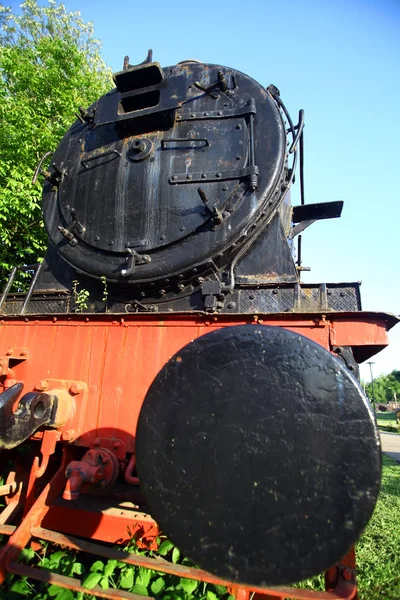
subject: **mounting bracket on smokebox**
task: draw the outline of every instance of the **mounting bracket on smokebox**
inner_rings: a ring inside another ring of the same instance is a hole
[[[342,212],[344,201],[333,201],[335,202],[330,202],[310,204],[305,204],[293,207],[292,220],[295,225],[293,228],[291,236],[293,238],[299,234],[316,221],[318,220],[336,218],[340,217]]]

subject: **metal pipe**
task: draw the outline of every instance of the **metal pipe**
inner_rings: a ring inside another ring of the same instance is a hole
[[[31,297],[33,290],[35,286],[42,267],[43,263],[38,263],[37,266],[36,271],[33,277],[28,291],[22,307],[21,310],[21,315],[25,314],[26,309]]]
[[[139,485],[139,478],[132,475],[135,468],[135,454],[133,453],[126,468],[124,476],[126,482],[130,484],[137,485]]]
[[[13,267],[13,268],[9,276],[7,283],[0,300],[0,311],[8,295],[10,289],[15,277],[17,271],[17,267]]]

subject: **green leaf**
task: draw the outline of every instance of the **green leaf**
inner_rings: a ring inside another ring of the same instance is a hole
[[[74,562],[72,570],[72,574],[73,573],[80,575],[83,573],[83,569],[82,564],[78,562]]]
[[[125,589],[129,589],[133,586],[134,580],[134,569],[131,567],[129,567],[122,573],[121,578],[119,584],[121,588]]]
[[[94,562],[91,567],[90,570],[92,572],[96,572],[103,571],[104,569],[104,564],[102,561],[98,560],[99,561]]]
[[[91,589],[95,587],[103,577],[102,573],[94,572],[95,573],[90,573],[83,583],[83,587],[86,587],[87,589]]]
[[[60,591],[64,589],[59,586],[55,585],[50,585],[48,589],[47,590],[48,595],[52,597],[53,597],[57,596],[60,592]]]
[[[162,542],[158,549],[158,554],[162,556],[164,556],[174,547],[173,543],[169,540],[166,540]]]
[[[117,565],[117,560],[113,559],[110,559],[105,566],[104,571],[104,575],[107,577],[112,575]]]
[[[207,590],[206,596],[207,600],[218,600],[218,598],[216,594],[210,590]]]
[[[72,591],[68,589],[62,589],[56,597],[56,600],[74,600],[75,597]]]
[[[172,561],[173,563],[177,563],[177,560],[178,562],[180,556],[180,552],[178,548],[176,547],[174,547],[172,554]]]
[[[217,594],[221,595],[226,593],[227,591],[227,590],[226,586],[219,585],[215,584],[212,584],[215,589],[217,593]]]
[[[151,584],[151,592],[156,595],[160,594],[164,589],[165,587],[165,582],[163,577],[158,577],[158,578],[154,580]]]
[[[139,594],[144,596],[148,596],[147,588],[144,586],[139,584],[135,584],[131,589],[131,592],[134,593]]]
[[[150,581],[152,574],[151,570],[141,567],[139,567],[135,583],[143,586],[147,588],[150,582]]]
[[[22,560],[26,563],[28,563],[34,558],[35,554],[34,550],[31,548],[24,548],[21,553],[20,558],[20,560]]]
[[[103,577],[100,582],[100,587],[101,585],[102,589],[108,589],[109,587],[109,581],[108,577]]]
[[[197,589],[199,582],[196,580],[181,578],[180,581],[180,585],[185,592],[189,594],[193,593],[193,591]]]

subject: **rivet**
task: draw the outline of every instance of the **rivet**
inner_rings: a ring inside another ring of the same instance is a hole
[[[77,435],[75,430],[65,430],[61,435],[61,439],[64,441],[69,441],[73,440],[76,436]]]
[[[166,290],[164,289],[160,289],[159,291],[160,295],[164,295],[166,294]]]
[[[117,443],[114,443],[113,447],[116,451],[117,450],[121,447],[121,443],[120,442],[115,442]]]
[[[180,283],[182,284],[178,284],[178,290],[182,291],[184,288],[185,287],[184,284]]]
[[[255,295],[254,294],[250,294],[249,297],[250,300],[254,300],[255,299]]]
[[[228,301],[227,308],[231,309],[235,308],[236,304],[234,302],[230,301],[229,303]]]
[[[209,113],[205,112],[204,111],[203,116],[208,116],[208,114]]]
[[[179,279],[183,279],[184,275],[183,274],[179,274],[178,278],[179,276]]]
[[[164,281],[164,283],[169,284],[170,283],[170,279],[168,278],[167,277]]]
[[[164,241],[165,240],[165,236],[163,235],[161,235],[160,238],[161,241]]]
[[[240,154],[239,156],[238,154],[236,157],[236,160],[240,160],[241,158]]]
[[[108,245],[111,246],[113,246],[114,243],[111,239],[109,242],[108,240]]]
[[[204,173],[202,173],[201,176],[202,179],[206,179],[207,177],[208,176]]]
[[[241,129],[241,125],[239,124],[237,124],[236,127],[236,129],[239,129],[237,130]]]
[[[182,232],[185,231],[185,227],[183,226],[181,227],[180,228],[181,233]]]
[[[219,110],[217,113],[218,116],[221,116],[222,114],[221,110],[220,112]]]
[[[190,118],[193,118],[195,116],[194,113],[191,113],[190,116]]]
[[[39,391],[45,391],[47,388],[48,390],[49,385],[47,380],[38,380],[35,384],[35,389]]]
[[[197,279],[197,283],[200,284],[204,282],[204,278],[202,277],[198,277]]]
[[[178,178],[178,176],[177,175],[173,175],[172,179],[175,180],[179,179]]]
[[[222,175],[219,171],[217,174],[216,172],[216,178],[221,178],[221,174]]]
[[[197,273],[198,271],[198,269],[197,268],[193,268],[192,271],[193,273]]]
[[[224,103],[223,105],[224,107],[228,107],[230,105],[228,103]]]
[[[227,191],[228,190],[228,186],[226,185],[224,185],[222,189],[223,191]]]
[[[146,297],[146,294],[143,290],[140,294],[140,295],[142,298]]]
[[[76,395],[81,393],[84,391],[84,387],[82,384],[78,383],[72,383],[69,388],[69,392],[73,395]]]
[[[177,115],[177,120],[180,120],[181,118],[181,116],[179,115]]]
[[[188,174],[187,176],[186,174],[186,179],[188,180],[192,179],[192,175]]]
[[[153,155],[150,159],[150,162],[154,162],[155,161],[155,157]]]

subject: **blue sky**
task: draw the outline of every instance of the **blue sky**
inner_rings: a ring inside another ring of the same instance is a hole
[[[124,56],[129,55],[132,64],[143,61],[149,48],[153,48],[155,60],[165,67],[188,57],[229,66],[245,72],[266,86],[273,82],[281,91],[282,98],[296,120],[299,108],[305,108],[305,179],[306,203],[345,200],[342,219],[316,223],[303,236],[303,264],[313,269],[303,277],[305,281],[322,282],[362,281],[363,309],[400,313],[399,236],[398,214],[400,205],[398,156],[400,133],[398,113],[400,93],[400,0],[274,0],[200,0],[196,2],[180,2],[165,0],[64,0],[67,10],[79,10],[85,20],[93,22],[96,36],[103,43],[102,56],[114,71],[121,70]],[[374,358],[374,375],[400,368],[400,324],[390,333],[390,346]],[[362,377],[369,379],[368,370],[363,366]],[[15,8],[21,2],[11,2]]]

